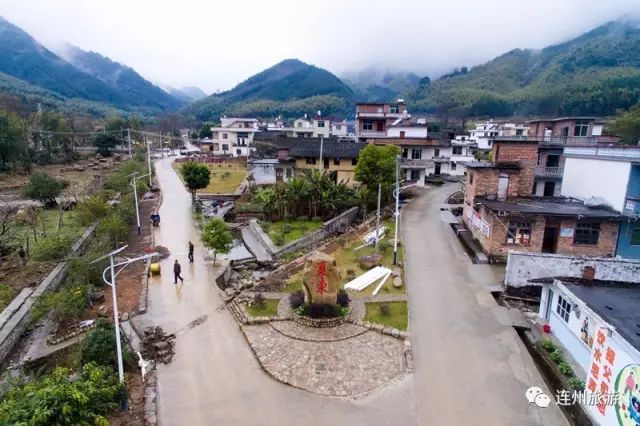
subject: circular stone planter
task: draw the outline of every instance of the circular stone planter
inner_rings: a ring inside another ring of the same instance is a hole
[[[350,307],[349,310],[344,316],[329,318],[312,318],[305,316],[300,315],[294,312],[293,313],[293,320],[297,323],[309,327],[320,328],[324,328],[335,327],[339,325],[344,323],[348,317],[351,311]]]

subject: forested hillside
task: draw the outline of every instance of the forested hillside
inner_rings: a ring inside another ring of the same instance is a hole
[[[513,50],[483,65],[474,67],[469,70],[463,69],[434,81],[423,81],[416,90],[410,92],[407,97],[414,111],[422,111],[461,116],[560,115],[614,115],[618,109],[626,109],[636,104],[640,98],[640,30],[632,23],[611,22],[570,41],[540,50]]]

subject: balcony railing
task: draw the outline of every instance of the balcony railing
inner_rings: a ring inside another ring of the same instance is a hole
[[[535,176],[554,177],[562,177],[563,175],[563,167],[552,167],[538,166],[535,170]]]
[[[381,131],[363,130],[359,130],[357,136],[363,138],[384,138],[387,136],[385,131]]]
[[[421,168],[425,168],[433,166],[433,161],[425,159],[411,159],[403,158],[401,162],[401,168],[409,169],[414,168],[412,169]]]
[[[596,136],[574,137],[550,136],[497,136],[493,138],[496,141],[510,141],[537,142],[543,145],[574,145],[578,146],[591,145],[595,145],[599,143],[614,143],[620,140],[616,137],[610,136]]]
[[[624,208],[623,213],[636,216],[636,215],[640,215],[640,198],[634,197],[627,197],[625,200]]]

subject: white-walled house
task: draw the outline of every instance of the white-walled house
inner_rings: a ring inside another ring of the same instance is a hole
[[[451,140],[451,149],[449,171],[449,175],[460,176],[465,174],[466,170],[464,163],[472,162],[476,161],[474,154],[477,144],[469,139],[467,136],[457,136]]]
[[[330,134],[333,136],[340,137],[344,137],[348,136],[348,125],[346,120],[345,120],[338,122],[333,122],[333,120],[330,124]]]
[[[222,117],[220,127],[211,127],[212,135],[211,140],[201,142],[203,152],[208,152],[214,155],[226,155],[236,157],[248,157],[254,149],[252,148],[254,135],[258,131],[258,120],[251,118],[240,118]]]
[[[405,112],[404,116],[394,121],[387,129],[386,136],[392,138],[427,138],[428,134],[428,128],[426,118],[417,117],[413,118]]]
[[[591,394],[599,392],[606,395],[615,394],[619,397],[618,403],[610,405],[602,404],[587,404],[586,409],[598,425],[638,425],[640,410],[634,410],[634,403],[640,404],[640,332],[638,308],[640,304],[640,284],[613,282],[586,279],[548,278],[543,285],[540,307],[538,315],[541,321],[550,325],[551,332],[584,371],[585,391]]]
[[[511,137],[514,136],[527,136],[529,130],[528,126],[524,124],[501,122],[495,122],[492,120],[484,122],[476,123],[475,128],[470,131],[470,139],[476,143],[478,149],[485,150],[492,149],[494,139],[499,136]]]

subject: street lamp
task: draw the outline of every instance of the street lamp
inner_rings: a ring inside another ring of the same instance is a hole
[[[396,188],[394,192],[395,198],[395,219],[394,240],[393,265],[397,265],[397,258],[398,236],[399,208],[400,184],[399,167],[401,158],[398,154],[396,157],[396,167],[395,171],[396,177]]]
[[[115,254],[116,255],[124,250],[129,246],[125,245],[91,262],[93,264],[109,256],[110,266],[104,269],[102,276],[104,282],[112,288],[112,299],[114,315],[114,321],[116,341],[117,358],[118,366],[118,371],[120,383],[124,383],[124,378],[122,354],[120,335],[119,320],[116,287],[116,275],[120,272],[128,265],[137,261],[146,259],[159,254],[155,252],[117,263],[114,263]],[[110,271],[110,281],[106,278],[107,271]],[[123,266],[116,273],[115,267]]]
[[[131,185],[133,186],[134,192],[134,198],[136,214],[137,226],[137,233],[139,237],[141,234],[141,226],[140,222],[138,202],[137,191],[136,181],[147,176],[151,176],[148,174],[140,176],[136,176],[138,172],[134,172],[131,176],[133,176],[132,179]]]

